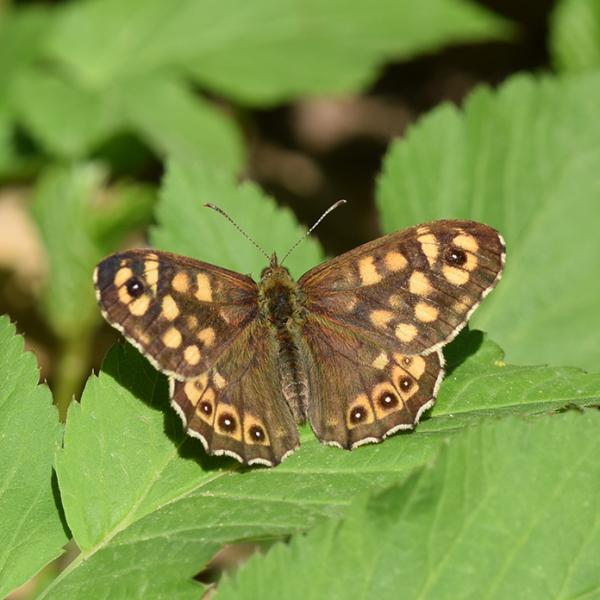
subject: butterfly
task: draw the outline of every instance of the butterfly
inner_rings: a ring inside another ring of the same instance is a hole
[[[459,333],[477,306],[499,281],[505,260],[505,245],[501,235],[489,226],[471,221],[441,220],[401,230],[365,244],[312,268],[296,282],[273,253],[258,282],[249,276],[186,257],[149,249],[134,249],[109,256],[96,265],[94,283],[102,315],[160,371],[169,376],[171,404],[181,418],[188,434],[199,439],[209,454],[230,456],[245,464],[275,466],[300,447],[297,425],[308,421],[320,442],[347,449],[381,441],[399,430],[412,429],[435,400],[444,372],[442,348]]]

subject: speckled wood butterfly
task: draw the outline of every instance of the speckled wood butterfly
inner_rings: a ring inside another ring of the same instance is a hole
[[[257,284],[251,277],[185,257],[142,248],[112,255],[98,264],[93,278],[102,315],[170,379],[171,402],[191,436],[199,438],[209,454],[227,455],[247,464],[277,465],[300,446],[297,425],[309,421],[320,442],[348,449],[380,441],[399,430],[413,428],[423,413],[433,405],[444,372],[441,348],[456,336],[485,295],[493,289],[501,275],[506,251],[502,237],[493,228],[476,222],[443,220],[405,229],[367,243],[312,269],[295,282],[274,253]]]

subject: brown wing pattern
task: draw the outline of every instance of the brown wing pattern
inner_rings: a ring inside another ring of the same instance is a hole
[[[322,442],[348,449],[379,441],[399,430],[412,428],[425,410],[433,405],[443,374],[443,357],[441,351],[437,350],[425,356],[401,354],[396,341],[382,346],[375,340],[367,336],[358,335],[351,330],[321,317],[309,317],[304,328],[305,338],[313,356],[310,375],[312,393],[308,416],[314,432]]]
[[[197,377],[208,370],[257,315],[257,285],[249,277],[204,263],[168,253],[148,250],[133,250],[109,256],[99,263],[93,276],[99,305],[105,319],[116,328],[161,371],[179,380]]]
[[[397,351],[406,354],[421,354],[435,351],[455,337],[484,296],[492,289],[500,278],[504,262],[505,248],[501,235],[489,226],[469,221],[437,221],[397,232],[368,243],[320,265],[306,273],[298,282],[306,295],[308,312],[323,316],[355,331],[375,335],[381,344],[396,343]]]
[[[276,342],[268,333],[264,325],[257,321],[248,327],[244,332],[219,358],[215,364],[198,378],[184,382],[171,379],[171,403],[180,415],[189,434],[200,439],[208,453],[218,455],[227,455],[248,464],[276,465],[299,446],[299,438],[293,415],[284,397],[279,380],[278,353]]]

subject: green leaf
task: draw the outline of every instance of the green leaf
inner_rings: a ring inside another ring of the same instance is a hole
[[[68,539],[61,518],[61,510],[54,492],[52,465],[56,449],[60,443],[62,430],[48,387],[37,385],[39,374],[34,355],[23,352],[23,338],[15,335],[15,329],[6,316],[0,316],[0,540],[0,597],[4,597],[39,571],[47,563],[62,553],[62,547]]]
[[[597,458],[600,447],[598,410],[531,421],[513,418],[469,429],[454,439],[432,468],[419,471],[408,482],[356,503],[344,521],[331,520],[304,536],[296,536],[289,546],[278,544],[264,557],[256,556],[231,580],[222,583],[216,596],[219,600],[253,598],[331,598],[433,598],[595,598],[600,590],[600,572],[596,566],[600,548],[600,464]]]
[[[16,10],[11,7],[0,7],[0,88],[1,92],[0,97],[0,175],[9,177],[20,176],[34,165],[29,157],[22,155],[15,142],[15,132],[17,124],[17,107],[12,98],[15,79],[37,59],[41,53],[47,30],[52,18],[51,12],[45,7],[38,5]]]
[[[42,52],[50,26],[53,21],[53,12],[40,4],[17,9],[0,7],[0,90],[5,91],[9,89],[15,76],[32,64],[39,58]]]
[[[410,0],[395,1],[376,0],[367,7],[357,0],[321,3],[313,0],[299,5],[292,0],[259,0],[246,5],[232,0],[221,2],[181,0],[175,10],[161,0],[95,0],[70,5],[54,29],[50,45],[52,55],[59,60],[87,87],[97,89],[140,75],[176,67],[185,69],[200,82],[245,102],[261,104],[277,102],[301,94],[348,92],[364,86],[376,76],[378,65],[393,57],[406,57],[454,42],[505,37],[509,29],[505,21],[479,6],[463,0],[424,0],[417,5]]]
[[[180,160],[186,160],[232,171],[238,170],[242,161],[242,146],[239,133],[230,119],[199,96],[195,96],[180,83],[164,78],[148,77],[119,82],[113,86],[99,90],[82,86],[62,75],[55,74],[41,68],[31,68],[21,73],[14,85],[13,102],[23,123],[49,153],[72,159],[85,156],[113,135],[126,130],[136,132],[158,155],[169,155]]]
[[[156,215],[159,226],[152,231],[151,238],[155,247],[196,258],[258,277],[268,261],[223,217],[202,205],[209,202],[214,203],[227,212],[269,255],[275,250],[280,258],[304,232],[288,209],[281,209],[254,184],[249,182],[238,185],[230,174],[204,168],[199,164],[170,162]],[[303,241],[285,263],[294,275],[299,275],[322,260],[318,244],[312,237]]]
[[[198,597],[198,591],[189,578],[201,569],[222,544],[238,540],[277,538],[306,529],[323,519],[343,515],[353,497],[366,490],[377,491],[404,478],[413,469],[430,461],[447,438],[475,421],[506,414],[534,415],[547,413],[571,403],[582,404],[597,402],[600,395],[600,375],[588,375],[572,369],[504,367],[499,349],[490,342],[481,343],[481,335],[475,332],[455,342],[449,361],[453,370],[429,419],[421,423],[415,434],[394,436],[381,445],[365,447],[351,453],[321,445],[307,428],[302,429],[302,449],[274,469],[245,469],[229,460],[206,457],[198,441],[185,436],[168,400],[164,379],[129,345],[118,345],[110,352],[99,378],[91,377],[80,403],[71,405],[63,450],[58,454],[56,466],[67,520],[82,553],[47,591],[47,598],[80,598],[93,593],[100,596],[148,597],[145,586],[150,580],[169,597]]]
[[[243,155],[241,136],[230,118],[196,94],[192,94],[183,84],[166,79],[146,78],[127,82],[120,87],[119,92],[122,99],[124,114],[127,121],[149,145],[162,155],[181,161],[188,161],[193,164],[200,164],[229,171],[233,173],[238,171],[241,167]]]
[[[600,206],[596,200],[600,191],[600,129],[596,100],[600,95],[600,73],[562,79],[515,77],[495,92],[481,87],[468,98],[462,111],[447,105],[433,111],[410,130],[406,137],[391,146],[377,190],[384,229],[388,231],[438,218],[468,218],[487,223],[502,231],[507,243],[507,264],[503,280],[474,316],[473,323],[499,341],[511,361],[521,363],[571,364],[596,370],[600,357],[596,333],[600,328],[600,279],[594,276],[600,251],[600,238],[597,234]]]
[[[49,273],[43,299],[43,307],[48,319],[59,336],[66,337],[77,335],[83,329],[87,329],[98,317],[92,285],[92,274],[95,263],[101,258],[101,253],[88,232],[89,209],[93,195],[98,192],[104,176],[102,170],[96,165],[86,166],[60,167],[49,168],[39,179],[33,202],[33,213],[43,238],[49,261]]]
[[[79,337],[97,321],[98,315],[92,284],[92,275],[95,264],[135,225],[147,223],[153,200],[152,191],[146,187],[122,184],[113,188],[111,201],[98,208],[93,201],[100,193],[105,177],[104,171],[97,165],[88,164],[69,167],[54,167],[47,170],[38,182],[33,203],[33,212],[45,243],[50,266],[48,279],[43,298],[43,307],[52,326],[60,338]]]
[[[551,17],[550,45],[554,63],[557,69],[565,71],[581,71],[600,68],[600,4],[595,0],[561,0],[556,6]]]
[[[16,78],[13,94],[13,101],[21,121],[42,146],[50,153],[69,159],[79,158],[94,149],[112,133],[125,126],[120,107],[113,94],[102,94],[74,85],[67,79],[41,68],[31,68],[24,71]]]

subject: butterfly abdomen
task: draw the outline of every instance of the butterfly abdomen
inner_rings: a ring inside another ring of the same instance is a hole
[[[297,285],[292,279],[286,269],[279,267],[272,270],[269,275],[263,278],[259,287],[259,301],[262,315],[277,343],[280,378],[282,390],[297,423],[304,423],[306,419],[308,400],[308,380],[299,348],[300,328],[303,317],[303,308]]]

